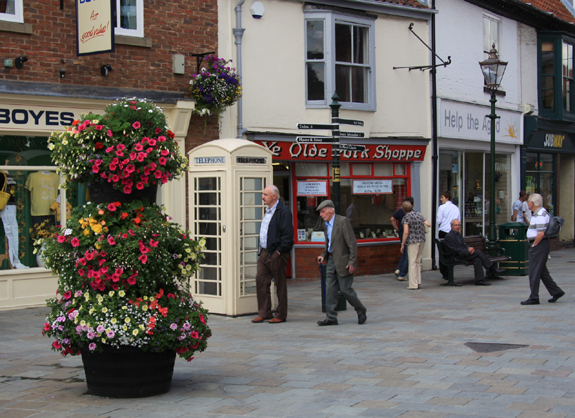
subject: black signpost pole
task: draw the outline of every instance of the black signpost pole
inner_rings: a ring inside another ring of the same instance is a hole
[[[332,185],[332,198],[335,208],[335,213],[341,215],[340,198],[340,147],[339,149],[340,141],[339,118],[339,111],[341,104],[336,100],[340,99],[335,91],[332,99],[333,101],[330,105],[332,112],[332,134],[333,142],[332,147],[333,161],[332,166],[333,170]]]

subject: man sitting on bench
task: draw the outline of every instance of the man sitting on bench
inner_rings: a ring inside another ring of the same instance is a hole
[[[451,221],[451,231],[444,237],[444,246],[447,258],[469,261],[473,262],[475,274],[475,285],[488,286],[492,284],[485,281],[483,267],[493,275],[497,275],[505,271],[501,269],[496,268],[494,263],[490,261],[482,251],[475,251],[474,247],[469,247],[465,242],[462,235],[460,233],[461,227],[461,223],[458,219]]]

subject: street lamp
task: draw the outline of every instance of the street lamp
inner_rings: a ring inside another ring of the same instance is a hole
[[[500,60],[495,47],[494,43],[489,53],[489,57],[486,60],[479,62],[485,81],[485,85],[491,90],[491,114],[487,115],[491,120],[491,163],[490,186],[490,206],[489,210],[490,220],[488,251],[490,255],[496,255],[497,249],[496,217],[495,190],[495,140],[496,120],[498,117],[495,112],[496,92],[500,84],[508,63]]]

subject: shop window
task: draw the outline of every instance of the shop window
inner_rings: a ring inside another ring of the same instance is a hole
[[[390,219],[400,207],[405,197],[409,196],[409,165],[403,164],[365,163],[353,163],[350,170],[340,170],[340,213],[350,220],[358,241],[365,240],[398,240]],[[317,206],[324,200],[331,199],[332,186],[331,169],[330,164],[320,163],[297,163],[294,179],[294,194],[296,198],[294,212],[297,222],[297,242],[323,242],[324,238],[321,226],[321,220],[316,210]],[[305,172],[323,173],[323,175],[307,176],[301,176]],[[312,168],[298,169],[297,165],[306,166],[318,166]]]
[[[548,41],[546,42],[542,42],[541,47],[541,95],[542,107],[545,109],[553,109],[554,101],[554,65],[555,61],[554,52],[554,46],[553,42]]]
[[[23,23],[23,0],[0,0],[0,21],[7,21],[12,22]]]
[[[539,193],[543,198],[543,202],[544,206],[551,215],[556,215],[557,200],[556,179],[556,156],[553,154],[531,153],[527,153],[526,168],[526,191],[532,193]]]
[[[116,0],[116,10],[115,33],[117,35],[122,35],[138,37],[144,37],[144,15],[143,8],[144,10],[143,0]]]
[[[56,227],[60,224],[60,213],[64,210],[64,219],[71,207],[70,203],[73,199],[63,200],[60,188],[60,177],[56,172],[56,168],[51,161],[50,152],[47,147],[48,137],[0,136],[2,147],[0,154],[1,170],[6,176],[6,190],[10,195],[8,202],[1,215],[0,239],[0,270],[33,268],[38,266],[36,256],[34,252],[34,244],[38,239],[56,231]],[[4,175],[0,175],[0,181],[4,183]]]
[[[336,91],[343,109],[375,110],[375,78],[374,58],[375,54],[374,39],[374,19],[341,15],[331,11],[307,10],[306,15],[305,35],[306,43],[305,51],[306,69],[306,103],[308,107],[327,107],[331,101],[331,97]]]

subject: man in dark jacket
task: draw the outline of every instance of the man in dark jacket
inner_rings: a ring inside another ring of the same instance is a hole
[[[262,197],[264,203],[267,207],[261,223],[256,280],[256,284],[258,308],[258,316],[251,321],[255,323],[260,323],[266,320],[272,324],[285,322],[287,318],[287,294],[286,269],[289,255],[294,243],[292,216],[288,209],[279,199],[279,191],[277,187],[272,185],[265,188]],[[276,309],[275,317],[272,317],[271,306],[271,295],[270,288],[272,279],[274,279],[278,297],[278,305]]]
[[[469,261],[473,262],[475,271],[475,285],[489,286],[491,283],[484,281],[484,274],[483,267],[494,275],[502,273],[505,269],[497,269],[494,263],[489,260],[482,251],[477,251],[472,247],[470,247],[465,243],[463,238],[460,233],[461,227],[461,222],[456,219],[451,222],[451,231],[444,237],[444,245],[448,258]]]

